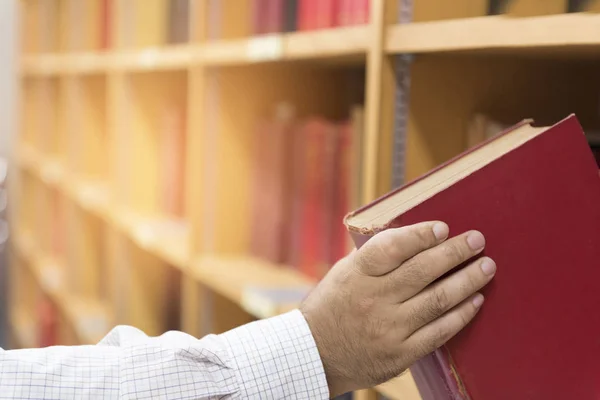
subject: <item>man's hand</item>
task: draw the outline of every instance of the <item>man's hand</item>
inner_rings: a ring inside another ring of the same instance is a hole
[[[417,360],[441,346],[469,323],[483,303],[483,296],[477,292],[491,280],[496,270],[496,264],[485,256],[439,280],[442,275],[479,254],[484,249],[485,241],[481,233],[472,230],[448,240],[448,225],[434,221],[396,229],[389,229],[374,236],[362,247],[338,262],[303,303],[300,308],[310,327],[320,353],[332,396],[382,383],[400,374]]]

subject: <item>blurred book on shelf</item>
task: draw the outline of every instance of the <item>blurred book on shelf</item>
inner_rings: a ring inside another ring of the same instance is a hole
[[[58,311],[50,298],[47,295],[43,294],[39,297],[37,306],[38,318],[38,347],[47,347],[57,344],[57,333]]]
[[[162,122],[160,143],[161,161],[158,166],[160,183],[158,196],[162,199],[160,208],[168,215],[177,218],[183,218],[184,210],[185,145],[186,121],[185,108],[181,105],[171,101],[162,111]]]
[[[467,148],[470,148],[479,144],[493,137],[509,127],[509,125],[501,123],[488,115],[483,113],[475,113],[468,122],[467,133]]]
[[[225,39],[245,37],[252,35],[270,34],[285,32],[308,31],[332,28],[342,26],[360,25],[368,23],[370,0],[249,0],[237,0],[231,4],[231,0],[219,1],[208,1],[208,38],[213,39]],[[239,22],[235,23],[236,19],[242,18],[245,12],[248,12],[247,19],[250,23]]]
[[[336,121],[317,115],[298,117],[290,104],[276,105],[275,115],[259,125],[252,167],[253,169],[251,227],[252,236],[251,251],[253,255],[277,264],[285,264],[297,269],[314,279],[321,279],[327,272],[331,265],[344,256],[351,247],[351,242],[343,224],[343,217],[356,202],[359,181],[355,177],[359,175],[360,141],[362,130],[362,106],[353,107],[350,117],[342,121]]]

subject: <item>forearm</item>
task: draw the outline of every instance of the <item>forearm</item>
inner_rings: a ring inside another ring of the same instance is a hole
[[[328,399],[327,385],[317,350],[307,325],[299,311],[295,311],[282,316],[249,324],[219,336],[211,335],[199,340],[180,332],[170,332],[159,337],[148,337],[138,330],[130,327],[117,327],[97,346],[53,347],[43,349],[0,351],[0,397],[8,399],[25,398],[55,398],[149,399],[164,398],[174,399],[247,398]]]

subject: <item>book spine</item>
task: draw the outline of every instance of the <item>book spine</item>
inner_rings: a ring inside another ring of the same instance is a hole
[[[100,29],[100,49],[105,50],[111,47],[111,19],[112,5],[111,0],[101,0],[101,7],[100,14],[101,12]]]
[[[343,221],[344,217],[350,210],[350,200],[353,195],[351,183],[353,181],[352,177],[353,167],[353,129],[349,121],[339,126],[336,150],[336,167],[334,183],[335,188],[334,215],[332,222],[332,230],[333,234],[332,238],[333,246],[332,258],[330,260],[331,264],[344,257],[348,251],[349,245],[349,236]]]
[[[343,26],[352,25],[351,13],[352,9],[352,0],[337,0],[337,9],[336,7],[337,13],[336,22],[338,26]]]
[[[278,33],[284,31],[284,0],[272,0],[274,4],[273,5],[273,28],[272,33]]]
[[[252,29],[252,34],[257,35],[263,34],[265,30],[263,21],[265,13],[265,0],[252,0],[250,6],[252,19],[251,23]]]
[[[284,2],[283,13],[284,11],[284,24],[283,28],[284,32],[293,32],[298,29],[297,25],[298,17],[298,0],[289,0]]]
[[[358,4],[356,6],[356,10],[355,23],[359,25],[368,24],[369,22],[369,15],[370,1],[368,0],[356,0]]]
[[[290,185],[289,212],[288,244],[287,259],[287,264],[298,270],[301,265],[302,243],[303,215],[302,210],[304,194],[306,187],[306,171],[303,165],[303,160],[307,145],[306,136],[306,126],[304,124],[295,128],[291,139],[293,150],[292,156]]]
[[[162,175],[162,179],[161,192],[158,194],[163,197],[163,208],[166,213],[175,217],[183,217],[184,209],[183,188],[185,157],[185,130],[184,123],[183,108],[178,106],[169,106],[164,110],[162,134],[163,133],[162,145],[163,159],[160,168]]]
[[[297,26],[299,31],[306,31],[310,29],[309,22],[310,0],[298,0],[298,21]]]
[[[315,29],[324,29],[333,27],[335,23],[334,4],[334,0],[320,0],[314,4],[315,10],[314,14],[315,22]]]

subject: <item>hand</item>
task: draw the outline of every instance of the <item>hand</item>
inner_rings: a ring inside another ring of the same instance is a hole
[[[485,256],[439,280],[442,275],[479,254],[484,249],[485,239],[481,233],[472,230],[448,240],[448,225],[434,221],[384,231],[374,236],[363,246],[338,262],[302,304],[300,308],[308,323],[315,339],[324,367],[332,397],[354,390],[375,386],[399,375],[416,361],[442,345],[467,325],[476,314],[483,302],[483,296],[477,292],[491,280],[496,270],[496,264]]]

